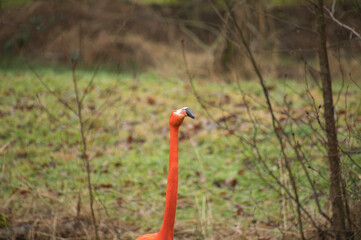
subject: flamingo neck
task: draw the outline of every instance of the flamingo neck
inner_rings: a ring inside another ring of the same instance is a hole
[[[162,226],[157,236],[157,239],[162,240],[172,240],[174,233],[174,227],[176,211],[177,201],[178,179],[178,137],[179,127],[170,127],[170,139],[169,162],[168,179],[167,184],[166,195],[165,208],[163,222]]]

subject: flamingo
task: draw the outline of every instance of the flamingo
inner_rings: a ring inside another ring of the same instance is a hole
[[[178,180],[178,136],[179,128],[183,121],[185,117],[189,117],[194,119],[194,115],[191,110],[187,106],[177,110],[172,111],[169,119],[170,133],[169,167],[166,194],[165,207],[164,214],[163,223],[159,232],[157,233],[142,235],[135,240],[173,240],[175,218],[177,202]]]

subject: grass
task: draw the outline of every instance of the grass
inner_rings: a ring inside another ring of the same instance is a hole
[[[196,120],[186,119],[181,129],[180,139],[179,198],[176,220],[176,235],[186,238],[188,233],[195,239],[204,239],[210,236],[223,237],[237,226],[243,228],[261,224],[273,230],[273,237],[279,234],[276,228],[282,221],[280,195],[271,189],[265,181],[273,181],[256,161],[251,148],[241,144],[237,138],[219,129],[197,102],[188,83],[179,79],[163,79],[153,74],[146,73],[136,76],[100,70],[96,75],[94,82],[84,100],[84,114],[89,130],[87,135],[93,172],[93,182],[97,198],[97,214],[103,222],[108,218],[119,220],[128,227],[123,232],[122,239],[132,239],[140,233],[155,232],[161,226],[165,195],[168,159],[168,119],[170,111],[188,105],[196,115]],[[88,214],[86,178],[79,147],[80,139],[77,121],[74,115],[45,90],[32,71],[26,68],[9,67],[0,69],[0,147],[7,146],[1,153],[0,189],[2,193],[0,197],[0,215],[6,218],[9,223],[14,225],[23,219],[43,218],[56,215],[75,216],[79,194],[83,202],[80,214]],[[205,83],[200,80],[196,85],[203,96],[217,104],[223,101],[225,110],[246,116],[244,108],[240,113],[242,99],[235,84],[224,85],[212,82]],[[72,88],[71,71],[63,68],[38,67],[34,69],[51,88],[73,107],[76,99]],[[296,113],[304,113],[309,107],[309,102],[298,97],[294,89],[304,89],[304,83],[290,81],[280,82],[270,80],[272,99],[282,107],[286,94]],[[268,143],[260,145],[274,171],[278,172],[277,164],[271,163],[279,158],[279,148],[270,134],[264,129],[264,134],[259,137]],[[263,101],[260,87],[254,81],[241,82],[243,90],[259,102]],[[93,71],[79,70],[77,74],[80,89],[85,89],[92,76]],[[270,120],[261,104],[255,104],[254,110],[259,120],[268,124]],[[349,109],[358,105],[357,89],[349,87]],[[326,177],[327,168],[321,152],[319,158],[313,160]],[[305,191],[303,198],[306,202],[310,194],[303,175],[299,174],[300,187]],[[248,138],[252,132],[252,126],[244,124],[239,133]],[[312,130],[304,128],[294,129],[297,136],[307,135]],[[220,119],[226,113],[213,108],[212,114],[215,119]],[[327,181],[320,180],[320,188],[328,188]],[[315,90],[316,101],[321,102],[320,94]],[[301,171],[299,165],[293,164],[295,172]],[[341,84],[336,83],[335,88],[340,90]],[[360,115],[360,108],[352,114]],[[107,216],[102,205],[107,209]]]

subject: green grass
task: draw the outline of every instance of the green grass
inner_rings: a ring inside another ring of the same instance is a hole
[[[196,120],[186,119],[181,129],[179,174],[180,178],[177,223],[187,226],[188,230],[201,235],[201,218],[213,219],[211,226],[207,225],[208,234],[217,234],[213,227],[230,228],[236,224],[246,227],[256,222],[281,224],[280,195],[271,189],[266,182],[274,182],[255,158],[254,150],[223,130],[218,129],[198,103],[187,82],[177,79],[163,79],[153,74],[129,75],[100,70],[96,75],[93,85],[84,100],[84,118],[89,120],[86,124],[92,123],[87,136],[93,172],[92,177],[97,194],[97,204],[101,210],[99,201],[103,202],[112,218],[120,219],[127,224],[136,226],[143,231],[156,231],[161,224],[164,204],[168,159],[168,119],[170,111],[188,105],[196,115]],[[11,198],[10,210],[1,208],[0,214],[15,220],[33,214],[28,209],[51,214],[52,208],[74,215],[78,192],[87,203],[86,176],[80,155],[80,138],[77,118],[43,87],[33,72],[25,68],[10,68],[0,70],[0,146],[9,145],[1,154],[0,203],[6,204]],[[246,122],[247,116],[236,84],[226,85],[200,81],[195,85],[203,97],[217,104],[227,95],[231,101],[224,103],[225,113],[214,108],[210,110],[213,117],[218,120],[229,111],[238,115],[245,123],[236,131],[249,140],[253,131],[252,126]],[[242,90],[258,101],[249,100],[258,119],[266,125],[259,137],[261,151],[278,177],[277,160],[280,156],[277,142],[270,130],[268,112],[256,101],[264,102],[261,89],[256,82],[241,82]],[[274,87],[270,94],[278,110],[282,110],[286,94],[295,115],[310,111],[309,102],[297,96],[294,89],[299,93],[305,88],[303,83],[290,81],[278,82],[270,80],[269,85]],[[75,96],[73,91],[71,71],[66,69],[39,67],[34,69],[52,90],[75,109]],[[312,193],[303,175],[300,164],[294,162],[293,167],[302,190],[302,199],[306,202]],[[294,132],[301,142],[308,143],[304,137],[313,133],[309,128],[288,125],[287,131]],[[93,75],[92,71],[78,70],[79,89],[84,90]],[[320,151],[312,163],[327,176],[327,165]],[[357,88],[349,88],[349,109],[357,105]],[[312,156],[316,146],[305,146],[306,155]],[[319,188],[328,189],[327,179],[319,181]],[[226,178],[237,181],[234,187],[225,184]],[[321,102],[320,94],[314,89],[316,101]],[[55,203],[45,197],[49,195],[60,201]],[[334,89],[339,89],[341,85],[337,82]],[[352,114],[360,115],[360,108]],[[103,115],[96,116],[104,108]],[[237,213],[240,205],[243,211]],[[340,132],[345,128],[341,124]]]

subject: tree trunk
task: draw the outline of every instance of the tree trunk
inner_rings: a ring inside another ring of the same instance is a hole
[[[324,114],[326,126],[327,143],[328,153],[328,159],[330,167],[330,197],[332,208],[332,230],[334,233],[336,239],[346,239],[345,217],[342,192],[341,187],[341,173],[340,160],[338,150],[338,144],[334,113],[333,97],[332,92],[332,85],[328,60],[326,44],[325,22],[324,15],[323,0],[318,0],[318,6],[316,7],[317,29],[319,36],[318,54],[320,66],[323,93],[324,109]]]

